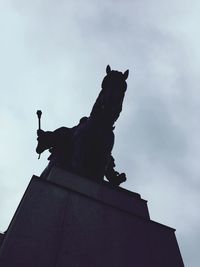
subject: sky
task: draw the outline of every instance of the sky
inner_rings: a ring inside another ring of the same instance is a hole
[[[176,229],[176,235],[184,262],[186,267],[199,267],[200,223],[199,205],[200,201],[200,122],[200,94],[199,90],[200,44],[200,2],[193,0],[188,1],[182,0],[150,0],[109,0],[105,1],[89,0],[34,0],[0,0],[0,125],[0,228],[2,232],[6,230],[28,184],[33,174],[39,175],[47,164],[48,152],[43,153],[39,161],[35,152],[37,123],[36,110],[42,109],[42,129],[53,130],[62,126],[72,127],[77,124],[80,118],[88,115],[97,96],[108,64],[115,70],[124,71],[129,69],[128,86],[121,115],[116,124],[114,154],[118,171],[126,172],[128,180],[121,186],[138,193],[148,202],[151,219]]]

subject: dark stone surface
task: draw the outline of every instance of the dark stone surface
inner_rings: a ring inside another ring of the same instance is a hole
[[[105,203],[106,204],[123,210],[139,216],[144,218],[149,219],[149,214],[147,206],[147,202],[148,201],[141,199],[140,195],[119,187],[112,186],[109,182],[103,181],[100,183],[93,181],[71,173],[63,170],[59,168],[53,168],[47,178],[47,180],[68,189],[77,191],[87,196],[95,199]]]
[[[62,171],[52,174],[50,181],[42,180],[34,176],[31,181],[25,194],[8,229],[6,236],[0,250],[0,267],[16,267],[20,266],[39,267],[102,267],[106,266],[123,267],[184,267],[173,229],[154,222],[147,218],[134,214],[134,211],[128,211],[121,206],[114,205],[108,197],[108,192],[110,192],[113,200],[119,195],[120,200],[129,206],[132,198],[133,207],[136,199],[140,202],[143,203],[139,195],[121,190],[117,191],[116,195],[111,193],[113,189],[108,188],[106,184],[96,184],[89,180],[84,179],[77,189],[72,181],[77,178],[68,174],[68,182],[61,186],[56,178],[52,178],[57,175],[61,178]],[[107,197],[103,197],[102,191],[106,192]],[[89,183],[85,186],[83,182]]]
[[[2,243],[4,238],[4,234],[0,233],[0,247]]]

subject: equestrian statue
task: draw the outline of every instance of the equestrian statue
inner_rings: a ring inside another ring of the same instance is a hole
[[[41,175],[41,179],[47,177],[52,167],[56,166],[101,183],[105,177],[112,185],[117,186],[126,181],[126,177],[125,173],[119,173],[114,169],[115,163],[112,153],[114,142],[114,125],[122,110],[122,106],[124,97],[127,87],[126,81],[128,77],[129,71],[122,72],[111,70],[109,64],[106,69],[106,75],[103,80],[101,86],[102,88],[91,111],[90,116],[81,118],[78,124],[71,128],[63,127],[59,128],[52,132],[50,131],[44,131],[39,128],[37,132],[38,138],[37,137],[38,143],[36,150],[39,155],[48,148],[50,152],[49,161],[48,165]]]

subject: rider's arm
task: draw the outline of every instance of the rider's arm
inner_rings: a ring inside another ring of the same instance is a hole
[[[37,137],[38,143],[36,150],[37,153],[40,154],[47,149],[51,148],[53,146],[54,140],[54,133],[50,131],[37,130],[39,131],[37,131],[38,139]]]
[[[49,149],[53,147],[55,147],[66,139],[69,132],[69,128],[65,127],[61,127],[52,132],[53,131],[47,131],[39,130],[37,131],[38,139],[37,137],[38,143],[36,150],[37,153],[40,154],[47,149]]]

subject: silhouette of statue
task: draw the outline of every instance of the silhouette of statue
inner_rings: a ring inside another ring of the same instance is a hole
[[[102,84],[102,89],[93,107],[89,117],[85,117],[81,118],[78,124],[72,128],[62,127],[53,132],[40,130],[37,131],[38,137],[38,145],[36,149],[36,153],[40,154],[48,148],[51,154],[49,158],[49,164],[42,174],[41,177],[45,178],[53,166],[58,166],[85,177],[102,182],[104,175],[112,185],[118,185],[126,180],[126,176],[125,173],[120,174],[114,170],[115,165],[113,156],[111,154],[114,143],[114,123],[118,118],[122,109],[123,100],[127,86],[126,80],[128,77],[129,71],[121,72],[111,70],[110,66],[107,66],[106,71],[107,74],[104,78]]]

